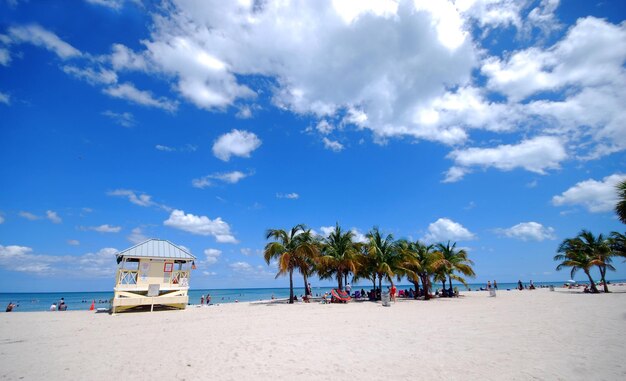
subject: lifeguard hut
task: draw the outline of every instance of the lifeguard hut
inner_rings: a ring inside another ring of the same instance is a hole
[[[184,309],[188,303],[188,293],[190,276],[195,257],[186,250],[166,240],[156,239],[150,239],[127,249],[116,253],[118,267],[111,312],[115,313],[145,306],[150,306],[150,312],[156,306],[168,308]]]

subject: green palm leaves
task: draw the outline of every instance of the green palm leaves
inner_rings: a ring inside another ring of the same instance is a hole
[[[591,284],[591,291],[597,293],[598,291],[591,276],[590,271],[593,266],[597,266],[600,272],[601,278],[605,292],[609,292],[605,277],[607,270],[615,270],[611,263],[613,256],[620,254],[612,248],[616,244],[612,244],[610,239],[606,239],[602,234],[595,236],[590,232],[586,230],[582,230],[575,238],[569,238],[564,240],[560,245],[558,249],[558,253],[553,260],[562,262],[556,268],[557,271],[565,267],[571,267],[571,276],[573,277],[577,271],[582,270],[587,276]],[[613,233],[613,236],[619,238],[620,233]]]
[[[267,244],[264,250],[264,259],[268,265],[272,259],[276,259],[278,263],[278,272],[276,277],[287,274],[289,275],[290,283],[290,296],[289,303],[293,303],[293,274],[294,270],[298,270],[305,278],[305,287],[306,285],[306,276],[310,274],[314,262],[317,258],[319,254],[318,248],[315,244],[311,231],[306,229],[305,225],[299,224],[292,228],[289,232],[281,229],[269,229],[266,234],[266,239],[274,239],[274,241]]]

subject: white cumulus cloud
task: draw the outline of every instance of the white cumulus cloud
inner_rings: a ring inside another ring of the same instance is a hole
[[[234,129],[230,132],[220,136],[215,142],[212,148],[214,155],[221,160],[226,161],[230,160],[231,156],[235,156],[249,158],[251,153],[259,147],[262,142],[255,134],[251,132]]]
[[[586,208],[590,212],[603,212],[612,211],[615,207],[618,200],[618,194],[616,188],[617,184],[626,180],[626,174],[618,174],[620,173],[604,177],[601,181],[590,179],[579,182],[559,195],[555,195],[552,199],[552,203],[556,206],[571,205],[580,205]]]
[[[522,141],[518,144],[506,144],[491,148],[470,148],[454,150],[447,156],[456,163],[448,172],[445,182],[452,182],[460,180],[472,167],[479,167],[486,168],[493,167],[505,171],[510,171],[519,167],[538,174],[545,174],[548,169],[560,169],[560,162],[566,159],[567,155],[562,142],[557,137],[541,136]]]
[[[81,52],[66,42],[61,39],[54,33],[36,24],[30,24],[32,25],[21,26],[17,26],[9,28],[9,35],[13,42],[22,43],[28,43],[45,48],[46,49],[53,52],[62,59],[66,59],[81,56]]]
[[[219,217],[213,220],[205,216],[197,216],[190,213],[188,214],[181,210],[173,210],[168,219],[164,221],[164,225],[198,235],[209,236],[213,236],[217,242],[224,243],[237,243],[236,239],[230,230],[230,225],[224,221]]]
[[[423,238],[424,241],[434,243],[449,241],[458,241],[471,240],[476,238],[475,235],[462,225],[447,218],[440,218],[429,225],[427,234]]]
[[[523,222],[515,225],[509,228],[501,229],[496,229],[497,233],[510,238],[520,239],[524,241],[531,240],[539,241],[548,240],[552,240],[556,238],[554,234],[554,228],[550,227],[546,227],[539,223],[531,221],[532,222]]]

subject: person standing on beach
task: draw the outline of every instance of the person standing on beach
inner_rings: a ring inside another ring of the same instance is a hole
[[[522,283],[521,280],[518,280],[518,288],[519,290],[523,290],[524,288]]]
[[[487,286],[487,291],[491,290],[491,289],[492,285],[491,287],[491,283],[492,282],[488,281]]]
[[[350,294],[351,290],[351,286],[348,282],[345,287],[346,292],[349,294]]]
[[[312,291],[310,283],[307,283],[307,286],[305,292],[305,296],[308,297],[312,297]]]
[[[496,280],[493,281],[493,286],[496,291],[498,288]]]
[[[397,290],[394,284],[392,283],[390,290],[391,301],[392,300],[394,303],[396,300],[396,292]]]
[[[203,305],[204,303],[205,298],[203,294],[200,299],[200,305]]]
[[[206,298],[206,304],[209,305],[211,300],[211,297],[209,293],[207,293]]]

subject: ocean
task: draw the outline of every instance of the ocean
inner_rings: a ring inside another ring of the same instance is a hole
[[[110,300],[113,296],[113,290],[104,292],[58,292],[24,293],[0,293],[0,307],[6,307],[11,301],[17,305],[13,312],[47,311],[52,303],[57,302],[63,297],[68,306],[68,310],[89,310],[93,300],[96,308],[103,307],[108,309]],[[211,294],[211,304],[258,301],[271,299],[273,295],[277,299],[289,298],[289,288],[242,288],[238,289],[193,289],[189,291],[189,304],[199,304],[201,296]],[[514,290],[518,283],[498,283],[498,291]],[[313,295],[322,295],[326,292],[330,292],[333,287],[312,287]],[[534,282],[536,287],[553,285],[557,287],[564,285],[564,281],[556,282]],[[367,291],[371,289],[371,284],[352,285],[352,291],[363,289]],[[469,289],[476,291],[487,285],[483,283],[468,284]],[[294,288],[294,294],[299,297],[304,294],[304,288]],[[411,289],[412,284],[397,285],[398,290]],[[453,283],[453,287],[458,287],[462,291],[468,290],[464,286]],[[623,280],[611,280],[611,283],[625,282]],[[440,288],[441,284],[434,284],[434,289]],[[382,288],[386,290],[386,284]]]

